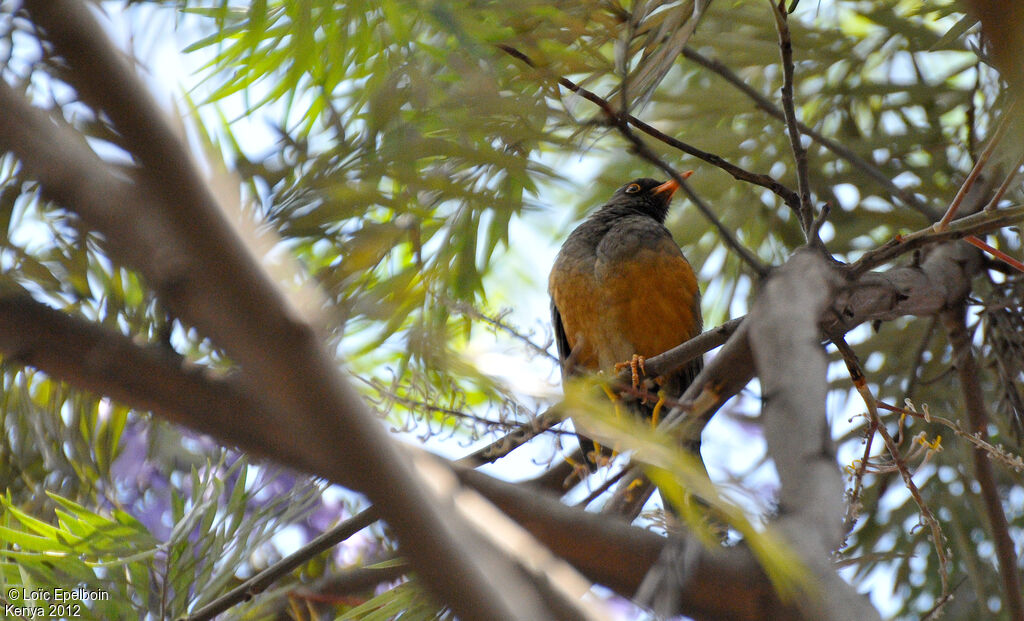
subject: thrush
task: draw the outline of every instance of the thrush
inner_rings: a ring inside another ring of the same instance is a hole
[[[679,186],[675,180],[661,182],[646,177],[626,183],[569,235],[558,254],[549,277],[552,320],[564,383],[573,376],[601,371],[611,372],[631,360],[636,383],[637,361],[662,353],[702,332],[699,289],[694,271],[664,224],[672,197]],[[699,357],[683,367],[659,379],[663,398],[678,399],[701,370],[704,362]],[[595,444],[577,424],[577,437],[591,471],[611,452]],[[626,403],[629,409],[650,419],[658,406],[655,399],[629,398]],[[685,447],[699,456],[699,438]]]

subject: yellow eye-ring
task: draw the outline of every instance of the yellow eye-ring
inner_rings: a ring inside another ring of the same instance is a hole
[[[637,183],[633,183],[628,185],[625,189],[625,193],[631,194],[639,192],[641,188]]]

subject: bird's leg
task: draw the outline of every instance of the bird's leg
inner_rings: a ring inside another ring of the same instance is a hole
[[[617,418],[621,418],[621,400],[618,394],[613,391],[607,384],[602,383],[601,386],[606,395],[612,403]]]
[[[592,455],[587,455],[586,458],[590,459],[599,468],[604,466],[617,456],[618,452],[612,448],[612,457],[608,457],[603,454],[603,448],[599,442],[593,440],[595,448]],[[622,418],[621,401],[620,396],[605,383],[601,383],[601,387],[613,405],[616,418]]]
[[[651,418],[651,424],[652,428],[656,428],[658,424],[661,410],[662,410],[666,402],[666,398],[665,391],[660,389],[657,391],[658,399],[652,411]],[[663,383],[660,377],[654,381],[660,386]]]
[[[660,413],[666,401],[664,391],[659,390],[658,395],[658,399],[652,411],[651,418],[651,424],[652,428],[656,428],[658,424],[660,416]]]

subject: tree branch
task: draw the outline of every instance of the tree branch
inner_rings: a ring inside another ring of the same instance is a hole
[[[748,318],[750,346],[762,388],[766,440],[781,481],[778,528],[787,535],[788,543],[819,581],[821,590],[827,597],[803,597],[804,614],[816,618],[849,621],[881,618],[868,601],[837,575],[829,559],[842,540],[843,517],[839,500],[842,496],[843,482],[835,460],[825,408],[827,385],[826,377],[827,361],[820,343],[819,319],[827,307],[836,280],[824,258],[809,249],[798,252],[766,282]]]
[[[831,339],[843,358],[855,388],[864,400],[868,414],[870,434],[857,475],[857,482],[850,502],[856,502],[858,498],[860,481],[868,466],[870,444],[875,432],[880,435],[892,459],[893,467],[901,476],[908,491],[920,510],[922,521],[930,528],[932,541],[939,561],[939,572],[943,598],[949,594],[948,574],[949,570],[949,559],[946,550],[947,541],[936,518],[922,496],[904,459],[900,454],[898,446],[881,420],[878,411],[878,402],[869,390],[863,370],[855,353],[842,336]],[[847,520],[847,526],[852,527],[853,520]]]
[[[215,435],[221,440],[246,446],[247,439],[238,437],[250,427],[248,421],[261,419],[260,405],[232,397],[230,390],[200,372],[186,375],[195,383],[176,384],[173,376],[183,374],[179,361],[162,350],[139,347],[128,338],[79,320],[69,318],[23,296],[7,296],[0,299],[0,349],[9,357],[38,367],[49,374],[89,390],[114,396],[137,408],[151,408],[174,420]],[[654,372],[665,372],[656,365],[675,364],[720,343],[740,320],[733,321],[664,354],[650,359]],[[739,382],[749,365],[749,354],[735,358],[746,338],[734,336],[708,366],[710,370],[723,366],[739,373],[719,390],[720,395]],[[924,279],[949,279],[948,264],[961,264],[964,257],[943,247],[936,250],[921,266],[891,270],[912,272]],[[876,296],[847,299],[852,316],[866,322],[879,313],[892,313],[895,309],[875,303]],[[604,574],[584,563],[565,550],[585,546],[578,542],[555,548],[556,552],[566,555],[592,579],[603,581],[611,569],[606,557],[588,561],[603,567]],[[209,414],[224,410],[247,414],[243,424],[231,418],[219,428],[222,416]],[[915,287],[907,292],[910,297],[934,294],[933,287]],[[190,407],[188,403],[180,404],[177,399],[195,396],[194,412],[176,413],[177,409]],[[904,301],[902,309],[927,309],[937,305]],[[276,460],[288,462],[289,458],[281,458],[281,445],[273,445],[266,449]],[[578,518],[572,516],[572,525],[564,528],[575,530]],[[822,321],[832,320],[833,313],[826,311]],[[509,502],[521,508],[522,497]],[[531,517],[537,522],[547,518],[539,514]],[[536,535],[541,527],[527,525]],[[624,571],[615,580],[626,580]],[[213,381],[213,388],[199,383]],[[532,498],[537,491],[523,492]],[[168,384],[167,389],[157,390],[164,383]],[[156,387],[148,386],[146,382],[156,382]],[[860,309],[856,304],[866,304],[867,308]],[[127,384],[133,379],[141,384]],[[146,361],[151,357],[159,364]],[[966,270],[959,278],[967,278]],[[557,524],[545,528],[558,529]]]
[[[1007,108],[995,129],[985,148],[980,155],[941,219],[933,227],[935,231],[940,232],[946,230],[955,217],[958,211],[971,190],[974,186],[1002,138],[1012,117],[1017,100],[1013,99]]]
[[[301,457],[282,444],[269,442],[255,429],[272,423],[281,413],[273,412],[247,394],[236,377],[216,378],[204,368],[188,368],[174,354],[159,346],[140,347],[129,337],[86,321],[68,316],[32,299],[28,294],[0,293],[0,350],[6,362],[32,366],[79,389],[106,396],[140,410],[151,411],[171,421],[211,435],[226,443],[244,447],[258,455],[271,456],[285,463],[298,461]]]
[[[846,282],[830,306],[827,316],[822,318],[826,334],[843,334],[865,321],[878,320],[890,320],[903,315],[931,316],[955,305],[967,295],[971,288],[971,280],[984,266],[979,252],[963,242],[952,242],[940,245],[931,250],[920,265],[901,266],[882,272],[870,272],[854,277],[855,271],[845,273]]]
[[[671,540],[644,529],[630,525],[624,521],[563,505],[557,498],[493,478],[474,470],[459,470],[459,478],[467,485],[485,496],[550,548],[561,555],[590,579],[606,586],[630,598]],[[758,621],[768,618],[801,619],[792,608],[783,604],[749,550],[742,546],[711,550],[697,546],[692,548],[693,564],[681,589],[682,613],[697,619],[728,619]]]
[[[796,194],[767,175],[754,175],[727,162],[718,156],[700,151],[663,133],[631,115],[618,111],[605,99],[565,78],[559,77],[557,83],[597,105],[603,113],[608,124],[616,128],[633,146],[637,154],[656,166],[676,182],[701,213],[715,228],[723,242],[732,250],[762,278],[767,272],[767,267],[748,249],[737,240],[734,235],[699,197],[680,174],[660,158],[630,129],[630,124],[652,136],[685,152],[696,156],[724,169],[736,178],[767,187],[781,196],[785,200],[796,200]],[[500,49],[531,67],[537,68],[531,59],[511,46],[499,45]]]
[[[398,556],[389,552],[382,557],[378,557],[361,566],[356,567],[327,576],[310,587],[313,592],[336,598],[365,591],[383,583],[397,581],[412,571],[409,565]]]
[[[645,359],[644,365],[648,375],[656,377],[672,373],[703,354],[724,344],[739,327],[745,317],[739,317],[730,320],[695,337],[661,354]],[[631,371],[624,369],[617,378],[624,383],[631,383]]]
[[[629,129],[628,125],[623,123],[618,126],[621,134],[632,143],[637,154],[644,159],[653,164],[668,175],[682,188],[684,192],[697,208],[715,228],[725,245],[739,256],[747,265],[751,267],[758,277],[764,277],[768,272],[768,267],[758,259],[756,255],[740,243],[732,231],[727,228],[718,218],[710,208],[692,189],[683,177],[673,168],[666,163]]]
[[[1018,560],[989,457],[985,451],[975,447],[972,451],[976,478],[981,489],[981,494],[995,545],[1003,585],[1005,607],[1012,621],[1024,621],[1024,597],[1018,567]],[[961,304],[941,314],[941,319],[953,349],[953,359],[958,375],[972,433],[986,436],[989,418],[980,382],[978,366],[972,351],[971,338],[966,325],[966,305]]]
[[[79,388],[110,396],[135,409],[149,409],[170,419],[217,437],[220,441],[252,449],[245,433],[270,413],[262,413],[263,406],[238,392],[231,379],[216,379],[204,370],[186,371],[179,359],[160,348],[139,346],[129,338],[83,320],[69,317],[23,295],[0,295],[0,350],[9,361],[32,365]],[[489,478],[475,480],[474,488],[486,495],[591,579],[602,582],[629,597],[659,555],[664,539],[616,520],[567,508],[555,498],[539,492],[532,483],[517,485],[497,482]],[[769,583],[747,551],[729,552],[723,557],[713,555],[702,560],[691,579],[695,582],[684,589],[684,609],[704,618],[762,619],[760,606],[775,600]],[[264,588],[277,575],[351,535],[352,530],[373,520],[377,510],[373,507],[324,533],[283,565],[256,576],[214,606],[194,612],[193,617],[219,611]],[[271,445],[264,454],[286,463],[293,459],[281,454],[281,445]],[[478,460],[471,456],[462,463],[471,465]],[[636,546],[637,536],[648,543]],[[473,475],[459,474],[464,481]],[[608,561],[624,557],[623,563]]]
[[[777,4],[770,0],[769,2],[775,21],[778,33],[783,79],[781,94],[782,105],[786,127],[788,132],[796,166],[799,196],[800,197],[799,208],[795,210],[801,222],[801,225],[809,243],[815,241],[811,236],[812,223],[814,218],[810,192],[807,153],[802,143],[799,122],[796,116],[793,91],[794,75],[794,67],[792,43],[788,23],[788,15],[785,9],[784,0]]]
[[[937,232],[930,226],[907,235],[897,237],[866,253],[848,268],[851,275],[856,276],[882,265],[903,254],[939,242],[962,239],[971,235],[976,235],[994,231],[1024,220],[1024,204],[976,213],[953,221],[944,231]]]

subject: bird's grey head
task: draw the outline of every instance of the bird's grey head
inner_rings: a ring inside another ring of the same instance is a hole
[[[679,186],[674,180],[663,182],[650,178],[640,178],[631,181],[618,189],[607,204],[609,206],[619,206],[628,207],[650,216],[660,223],[664,223],[672,196]]]

